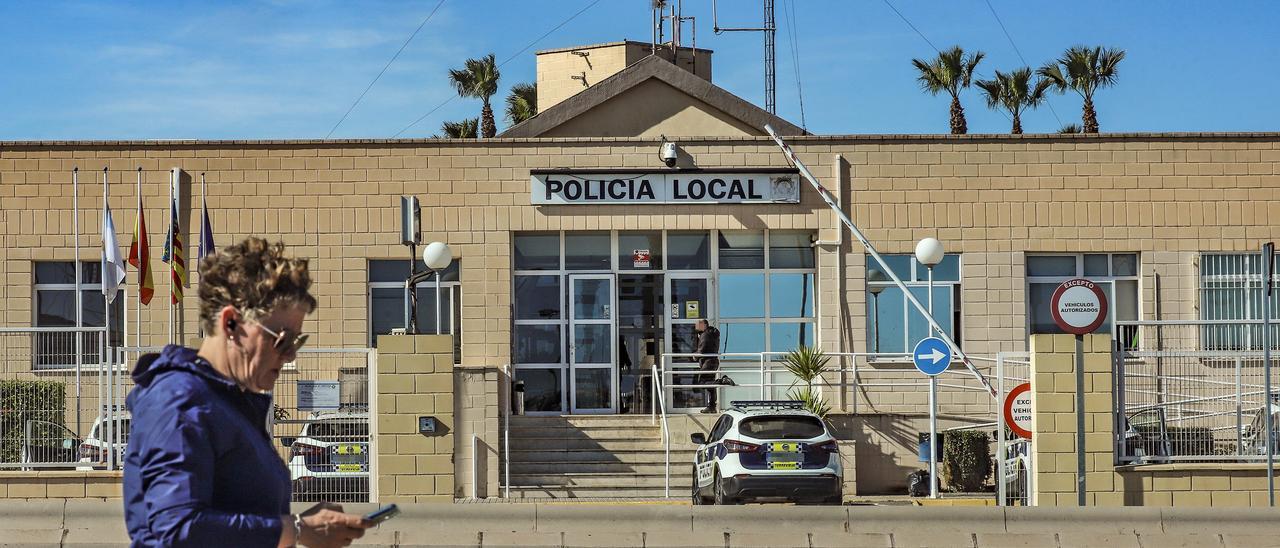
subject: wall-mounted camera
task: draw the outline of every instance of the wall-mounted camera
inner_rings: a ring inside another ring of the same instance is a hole
[[[662,160],[667,167],[673,167],[677,164],[678,153],[675,143],[667,141],[665,139],[660,148],[660,156]]]

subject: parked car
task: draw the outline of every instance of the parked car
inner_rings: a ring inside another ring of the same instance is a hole
[[[1266,413],[1261,405],[1252,412],[1253,418],[1248,425],[1242,427],[1242,453],[1249,455],[1265,455],[1267,446],[1266,439]],[[1273,434],[1272,439],[1273,453],[1280,454],[1280,406],[1276,402],[1275,397],[1269,406],[1272,419]]]
[[[315,412],[304,425],[297,438],[281,438],[282,445],[290,449],[288,464],[292,481],[295,501],[320,500],[343,502],[364,502],[368,500],[369,486],[369,415],[362,412],[335,411],[331,412]]]
[[[803,403],[790,401],[734,401],[733,407],[720,416],[709,434],[693,433],[690,440],[699,446],[694,463],[692,504],[736,504],[747,501],[779,500],[792,502],[837,504],[841,502],[843,473],[837,441],[821,418],[803,409]]]
[[[115,460],[117,468],[122,466],[131,424],[131,414],[127,411],[117,411],[99,415],[94,421],[88,434],[79,445],[79,470],[88,470],[105,467],[109,450],[113,447],[116,453]],[[114,428],[111,433],[112,439],[111,444],[107,440],[108,434],[106,426],[113,421],[108,416],[114,417]]]
[[[1006,440],[1005,446],[1003,477],[998,478],[1005,486],[1006,505],[1029,505],[1030,493],[1028,489],[1028,476],[1031,469],[1030,462],[1030,441],[1025,439],[1012,436]],[[1000,491],[997,489],[997,498]]]
[[[40,465],[38,466],[24,466],[23,469],[28,470],[70,469],[75,468],[78,458],[78,451],[81,441],[76,434],[61,424],[42,420],[26,420],[24,426],[21,443],[20,462],[25,465]]]

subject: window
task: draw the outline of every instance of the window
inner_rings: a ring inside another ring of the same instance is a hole
[[[75,272],[72,262],[34,262],[34,327],[72,327],[76,326]],[[99,262],[81,261],[81,324],[86,327],[103,327],[106,317],[106,305],[102,290],[101,266]],[[36,333],[35,368],[70,368],[76,365],[76,336],[69,332]],[[111,307],[110,345],[114,347],[122,346],[124,341],[125,303],[128,299],[126,288],[122,285]],[[83,333],[80,339],[81,365],[99,364],[101,360],[101,335],[97,333]]]
[[[722,351],[727,353],[788,352],[798,347],[814,345],[814,256],[808,232],[770,231],[766,233],[720,231],[719,236],[719,268],[717,281]]]
[[[1052,295],[1061,283],[1073,278],[1083,277],[1101,285],[1108,299],[1108,316],[1099,330],[1110,330],[1116,343],[1127,349],[1137,348],[1138,329],[1132,325],[1120,330],[1115,329],[1115,321],[1136,321],[1139,317],[1139,303],[1138,284],[1139,276],[1138,255],[1131,253],[1119,254],[1076,254],[1028,255],[1026,259],[1028,328],[1030,334],[1053,333],[1064,333],[1053,320],[1050,308]]]
[[[872,353],[909,354],[916,344],[930,335],[930,326],[927,320],[888,276],[880,272],[880,266],[869,254],[866,258],[868,274],[867,291],[868,347]],[[933,316],[944,332],[960,345],[959,328],[961,320],[960,277],[960,255],[948,253],[933,270]],[[924,306],[929,307],[928,268],[916,261],[912,254],[882,255],[894,275],[903,281],[912,295]]]
[[[405,328],[410,305],[405,290],[405,282],[410,274],[408,260],[369,260],[369,322],[370,344],[375,344],[378,335],[389,334],[395,329]],[[440,282],[441,298],[439,304],[440,332],[453,335],[454,354],[455,364],[461,361],[461,304],[460,261],[455,259],[441,275]],[[420,332],[426,334],[436,333],[436,279],[434,273],[416,287],[418,327]],[[415,267],[418,272],[428,271],[425,265],[419,258]]]
[[[1262,259],[1259,253],[1241,254],[1203,254],[1200,259],[1200,320],[1261,320],[1263,292]],[[1213,325],[1202,327],[1203,346],[1207,350],[1262,350],[1262,325]],[[1280,303],[1280,292],[1273,291],[1270,303],[1270,314],[1273,319],[1280,317],[1277,307]],[[1277,280],[1273,267],[1273,283]]]

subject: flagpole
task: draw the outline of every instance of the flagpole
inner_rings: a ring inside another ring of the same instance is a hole
[[[175,189],[174,179],[176,175],[176,168],[170,171],[170,178],[169,193],[171,210],[170,215],[166,221],[169,224],[167,249],[169,250],[169,262],[170,274],[169,278],[171,290],[170,292],[168,344],[173,344],[175,336],[174,297],[176,290],[174,276],[174,265],[175,251],[173,247],[174,237],[173,230],[173,226],[176,216],[174,197]]]
[[[113,299],[107,299],[106,291],[109,283],[108,279],[107,262],[110,256],[108,249],[110,242],[106,239],[107,215],[109,206],[108,199],[109,182],[108,177],[108,168],[104,166],[103,175],[103,195],[104,199],[102,224],[103,228],[102,238],[103,242],[102,250],[103,254],[100,266],[104,305],[104,331],[105,349],[101,356],[98,381],[103,423],[107,452],[105,465],[107,470],[112,470],[114,455],[114,400],[113,387],[110,381],[112,373],[112,348],[110,339],[111,331],[111,308]],[[106,402],[101,402],[104,380],[105,384]],[[116,275],[112,268],[111,276]]]
[[[195,270],[199,272],[199,263],[208,252],[205,248],[205,243],[208,236],[206,233],[206,221],[207,210],[205,188],[205,173],[201,172],[201,196],[202,202],[201,221],[201,234],[200,238],[198,256]],[[203,322],[198,322],[199,328],[199,338],[204,339],[203,326]],[[198,288],[203,286],[203,276],[201,275]]]
[[[73,167],[73,232],[74,262],[73,266],[75,285],[75,320],[76,328],[74,345],[75,355],[76,405],[76,422],[78,435],[84,434],[83,428],[81,402],[81,373],[83,356],[82,347],[83,326],[81,285],[82,281],[80,262],[79,235],[78,186],[78,167]]]
[[[139,290],[136,319],[135,346],[141,348],[143,345],[141,337],[142,295],[142,288],[145,281],[143,278],[143,269],[150,265],[143,265],[140,259],[137,271]],[[137,172],[137,193],[139,204],[138,213],[139,217],[143,215],[142,200],[142,182],[143,168],[139,166]],[[135,226],[141,228],[141,218],[135,221]]]

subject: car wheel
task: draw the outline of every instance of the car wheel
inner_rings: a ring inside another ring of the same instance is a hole
[[[735,505],[739,503],[735,498],[728,496],[725,490],[725,486],[717,470],[713,477],[713,481],[712,485],[714,492],[714,503],[717,505]]]

